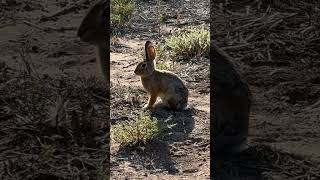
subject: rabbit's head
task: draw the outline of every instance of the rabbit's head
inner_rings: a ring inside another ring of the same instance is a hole
[[[97,45],[98,44],[106,44],[107,33],[107,20],[109,9],[109,1],[104,0],[100,0],[90,9],[88,13],[82,21],[77,33],[77,34],[80,38],[82,41]]]
[[[156,56],[156,51],[153,45],[150,41],[147,41],[145,44],[145,57],[144,61],[139,63],[136,68],[134,72],[135,74],[143,77],[150,76],[155,70],[155,65],[154,60]]]

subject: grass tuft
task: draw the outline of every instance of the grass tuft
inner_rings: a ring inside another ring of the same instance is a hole
[[[110,19],[111,23],[111,26],[115,28],[122,28],[126,26],[131,23],[133,13],[135,8],[133,0],[112,0],[111,3],[111,15]]]
[[[157,136],[161,133],[161,127],[157,119],[153,117],[152,119],[149,114],[142,114],[133,120],[127,121],[124,122],[113,126],[112,131],[112,137],[115,142],[119,143],[121,147],[132,146],[141,143],[145,144],[146,143]]]
[[[159,44],[158,44],[156,48],[157,55],[156,64],[157,69],[164,70],[172,71],[173,69],[171,65],[170,64],[169,58],[167,52],[166,54],[167,49],[166,51],[167,46],[164,44],[165,45]]]
[[[203,56],[207,51],[208,53],[210,42],[210,35],[209,31],[203,28],[191,28],[177,34],[167,39],[166,38],[166,42],[167,46],[171,48],[176,56],[178,56],[184,59],[190,59],[194,57],[198,57]]]

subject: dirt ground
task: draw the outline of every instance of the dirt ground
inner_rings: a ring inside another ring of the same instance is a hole
[[[109,123],[106,117],[106,92],[102,82],[102,77],[96,70],[94,47],[80,41],[76,34],[78,26],[88,9],[94,3],[89,1],[76,6],[72,10],[58,16],[50,18],[43,18],[69,6],[73,2],[62,0],[37,1],[25,0],[0,1],[0,4],[0,96],[0,179],[106,179],[109,147],[108,142]]]
[[[164,110],[160,108],[152,112],[152,116],[169,126],[174,126],[171,130],[160,138],[141,149],[133,149],[124,151],[120,150],[117,143],[111,142],[111,179],[209,179],[210,171],[210,160],[209,111],[210,113],[209,104],[209,60],[206,58],[196,58],[188,62],[180,61],[175,62],[174,72],[185,81],[189,91],[189,101],[190,109],[182,112],[172,112]],[[209,30],[208,18],[209,16],[209,1],[160,1],[162,10],[168,18],[161,26],[160,36],[158,31],[157,16],[157,1],[136,1],[136,9],[131,27],[125,30],[118,36],[119,42],[111,46],[111,80],[112,84],[111,93],[111,124],[114,125],[123,121],[133,119],[143,112],[142,107],[147,101],[147,95],[143,88],[139,76],[134,75],[134,70],[137,64],[143,60],[138,54],[142,52],[146,40],[150,40],[154,43],[163,43],[166,37],[167,38],[179,29],[202,24]],[[180,7],[181,9],[179,23],[175,17]]]
[[[319,23],[319,10],[315,8],[320,6],[314,1],[251,1],[231,1],[227,4],[222,1],[213,5],[212,17],[213,36],[216,43],[235,59],[235,63],[241,66],[239,70],[250,87],[253,97],[253,105],[250,119],[249,140],[252,147],[241,157],[229,161],[217,163],[220,168],[216,175],[223,179],[319,179],[320,144],[319,140],[320,124],[320,84]]]

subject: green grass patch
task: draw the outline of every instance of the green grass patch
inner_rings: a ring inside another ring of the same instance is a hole
[[[165,44],[161,44],[159,43],[156,47],[157,56],[156,61],[156,65],[157,69],[164,70],[172,71],[173,69],[171,65],[170,64],[170,59],[167,52],[168,52],[167,47]]]
[[[157,63],[157,69],[162,70],[171,71],[174,69],[172,67],[168,62],[164,61],[160,61],[158,62]]]
[[[133,0],[112,0],[111,3],[111,14],[110,19],[111,23],[111,27],[118,28],[122,28],[130,24],[132,19],[132,15],[135,9],[134,3]]]
[[[146,143],[157,136],[161,133],[162,129],[157,119],[153,117],[153,118],[149,116],[151,115],[145,114],[140,114],[136,119],[117,124],[112,127],[112,137],[115,142],[119,143],[121,147],[132,146],[142,143]]]
[[[202,56],[209,51],[210,41],[210,35],[209,31],[203,28],[191,28],[180,32],[175,35],[171,36],[170,38],[166,39],[166,45],[172,49],[175,55],[180,57],[184,59],[190,59],[194,57],[200,57]]]

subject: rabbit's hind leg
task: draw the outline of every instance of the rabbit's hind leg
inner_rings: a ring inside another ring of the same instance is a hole
[[[176,99],[172,98],[173,99],[169,99],[167,102],[169,106],[170,109],[174,111],[182,111],[188,109],[188,108],[187,104],[181,102]]]

